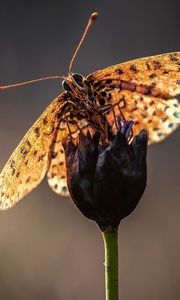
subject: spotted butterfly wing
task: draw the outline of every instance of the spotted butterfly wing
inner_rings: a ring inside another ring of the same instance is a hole
[[[65,196],[69,195],[67,186],[66,173],[66,167],[63,147],[62,146],[62,139],[69,136],[76,142],[80,131],[86,134],[88,129],[91,133],[95,133],[95,128],[91,123],[90,116],[86,110],[79,112],[78,106],[73,104],[73,103],[66,92],[56,98],[48,107],[26,134],[6,164],[0,175],[0,209],[4,210],[13,206],[39,184],[47,173],[48,182],[53,191],[61,195]]]
[[[171,53],[142,58],[112,66],[89,75],[86,79],[86,83],[91,89],[93,93],[100,110],[106,115],[106,118],[114,131],[116,130],[115,117],[120,115],[127,120],[134,120],[135,124],[133,128],[134,134],[137,134],[142,128],[149,130],[149,143],[158,142],[165,138],[179,126],[180,122],[180,105],[178,100],[174,97],[180,93],[180,52],[175,53]]]
[[[40,183],[47,171],[49,167],[50,163],[50,157],[52,149],[53,141],[60,121],[59,118],[60,117],[59,113],[65,105],[65,97],[64,93],[59,96],[51,103],[40,117],[26,134],[6,164],[0,175],[0,209],[6,209],[11,207],[14,205]]]

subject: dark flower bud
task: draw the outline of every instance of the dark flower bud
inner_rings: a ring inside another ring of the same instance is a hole
[[[89,132],[85,135],[81,133],[79,136],[79,142],[77,146],[71,141],[63,141],[66,156],[67,174],[67,181],[70,194],[76,205],[84,216],[97,222],[98,225],[102,231],[111,231],[117,229],[120,221],[131,213],[137,205],[145,189],[147,176],[146,160],[147,140],[147,133],[144,129],[135,137],[130,144],[128,141],[132,132],[133,121],[122,123],[120,118],[118,121],[119,131],[112,138],[108,144],[100,144],[100,135],[96,132],[92,138]]]

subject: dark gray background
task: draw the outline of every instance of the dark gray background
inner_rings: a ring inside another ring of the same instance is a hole
[[[77,1],[1,1],[0,8],[0,83],[4,84],[21,81],[48,75],[67,74],[70,59],[91,13],[96,10],[100,13],[99,18],[89,33],[72,69],[85,75],[95,70],[129,59],[172,51],[180,50],[180,1],[166,0],[136,1],[132,0],[116,1]],[[0,299],[7,300],[35,299],[67,300],[76,299],[97,300],[104,299],[103,256],[103,242],[95,223],[83,218],[70,199],[61,198],[52,193],[45,179],[42,184],[15,207],[8,211],[0,212]],[[122,300],[175,300],[180,298],[179,280],[180,276],[180,237],[179,233],[180,223],[180,184],[179,180],[180,166],[179,160],[180,140],[180,129],[161,144],[150,146],[148,153],[148,185],[142,200],[133,214],[122,222],[119,232],[120,276],[120,292]],[[61,92],[61,83],[55,80],[0,93],[1,110],[0,115],[0,135],[1,145],[0,166],[2,167],[24,134],[54,97]]]

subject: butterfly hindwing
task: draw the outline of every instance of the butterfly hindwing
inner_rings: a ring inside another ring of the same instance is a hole
[[[73,139],[76,144],[80,131],[86,134],[88,130],[93,134],[94,133],[93,128],[90,123],[85,116],[79,114],[79,110],[74,107],[69,107],[67,113],[63,116],[63,120],[60,122],[55,139],[53,143],[53,148],[51,153],[50,166],[47,174],[47,178],[49,185],[53,191],[59,195],[65,196],[69,195],[67,184],[67,179],[66,164],[64,150],[62,144],[62,140],[65,136]],[[76,117],[79,116],[79,118]]]
[[[106,113],[106,117],[113,131],[116,131],[116,127],[114,119],[114,114],[117,117],[122,114],[125,119],[134,121],[133,132],[134,135],[137,135],[142,129],[146,129],[148,131],[149,143],[150,144],[154,142],[159,142],[170,134],[179,126],[180,122],[180,106],[177,99],[173,99],[166,101],[162,99],[158,99],[146,95],[142,95],[135,92],[125,91],[120,91],[118,92],[112,92],[112,98],[115,104],[111,110]],[[121,99],[121,101],[118,100]]]

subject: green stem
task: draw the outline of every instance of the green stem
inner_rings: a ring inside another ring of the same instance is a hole
[[[106,300],[118,300],[118,231],[114,231],[110,232],[102,232],[103,236],[105,253],[105,288]]]

